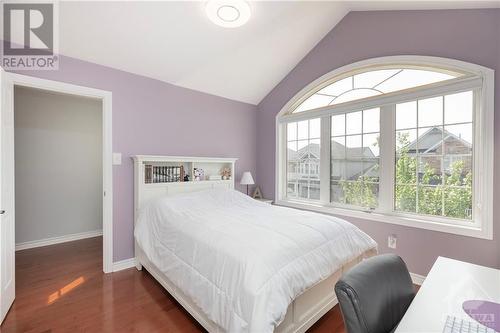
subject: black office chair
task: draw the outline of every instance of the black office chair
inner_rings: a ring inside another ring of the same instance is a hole
[[[369,258],[356,265],[341,277],[335,286],[335,290],[340,306],[346,329],[348,333],[384,333],[393,332],[402,318],[413,299],[415,295],[414,287],[406,265],[398,255],[386,254]]]

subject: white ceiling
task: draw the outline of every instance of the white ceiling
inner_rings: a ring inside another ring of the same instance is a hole
[[[252,16],[246,25],[233,29],[222,28],[210,22],[204,12],[204,2],[147,2],[143,1],[123,2],[60,2],[59,14],[60,53],[70,56],[157,79],[180,86],[257,105],[337,23],[351,10],[424,9],[492,7],[500,7],[500,1],[340,1],[251,1]]]

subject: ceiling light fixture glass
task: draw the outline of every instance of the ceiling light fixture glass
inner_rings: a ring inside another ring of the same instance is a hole
[[[209,0],[206,4],[206,11],[207,15],[212,22],[220,26],[228,28],[233,28],[241,26],[246,23],[249,19],[251,15],[250,6],[246,1],[242,0]]]

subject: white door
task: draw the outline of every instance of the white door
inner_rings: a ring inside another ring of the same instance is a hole
[[[13,93],[14,95],[13,83],[8,78],[4,71],[0,68],[0,160],[0,269],[0,322],[3,321],[15,298],[15,248],[14,183],[14,122]]]

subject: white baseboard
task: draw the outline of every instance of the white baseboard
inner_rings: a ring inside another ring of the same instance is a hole
[[[95,230],[91,231],[66,235],[62,236],[54,237],[38,240],[19,243],[14,246],[16,251],[34,248],[51,245],[67,242],[100,236],[104,235],[102,230]]]
[[[414,273],[410,273],[411,278],[413,283],[417,285],[422,285],[426,277],[425,276]]]
[[[135,267],[135,258],[131,258],[127,259],[119,261],[113,263],[113,272],[115,272]]]

